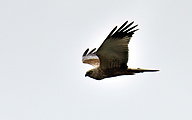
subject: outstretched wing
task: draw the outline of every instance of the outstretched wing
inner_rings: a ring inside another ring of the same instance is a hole
[[[89,52],[89,47],[83,54],[82,58],[82,62],[88,64],[93,65],[91,66],[98,67],[100,65],[100,61],[98,57],[97,56],[94,51],[97,49],[95,48]]]
[[[129,23],[131,24],[127,24],[128,22],[127,20],[117,31],[117,26],[113,29],[107,37],[99,48],[96,52],[96,55],[99,57],[100,61],[100,68],[103,69],[120,68],[127,68],[128,56],[128,45],[131,38],[135,31],[139,30],[137,29],[133,29],[139,25],[136,25],[132,27],[130,27],[134,22]]]

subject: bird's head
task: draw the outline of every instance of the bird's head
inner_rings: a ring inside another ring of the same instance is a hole
[[[92,69],[86,72],[85,77],[88,76],[95,79],[100,80],[104,78],[101,72],[100,72],[98,68],[94,68],[96,69]]]
[[[90,70],[86,72],[85,77],[88,76],[92,76],[93,72],[93,70]]]

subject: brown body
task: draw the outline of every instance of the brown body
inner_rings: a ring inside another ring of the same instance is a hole
[[[115,69],[101,70],[98,66],[98,68],[93,69],[87,72],[85,76],[88,76],[97,80],[101,80],[105,78],[114,77],[124,75],[135,75],[135,73],[151,72],[155,72],[160,70],[145,69],[135,68],[137,69],[133,68],[121,69],[113,68]],[[90,75],[89,72],[92,71],[94,72]]]

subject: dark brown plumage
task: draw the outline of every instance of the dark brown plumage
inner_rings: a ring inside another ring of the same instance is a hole
[[[136,73],[148,72],[152,72],[159,71],[159,70],[142,69],[138,68],[134,69],[135,68],[128,68],[127,64],[128,60],[128,50],[129,52],[128,45],[130,40],[135,31],[139,30],[138,29],[134,29],[139,25],[134,25],[132,28],[131,26],[134,22],[127,24],[128,22],[127,20],[117,31],[117,26],[112,30],[102,44],[95,53],[96,48],[95,48],[89,52],[89,49],[86,50],[83,55],[82,58],[83,63],[85,63],[93,65],[95,68],[88,71],[87,72],[85,75],[95,79],[100,80],[105,78],[118,76],[121,75],[133,75]]]

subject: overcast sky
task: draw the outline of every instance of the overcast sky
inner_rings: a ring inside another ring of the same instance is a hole
[[[192,120],[192,79],[191,75],[192,69],[192,47],[191,33],[192,23],[192,0],[186,0],[103,0],[34,0],[30,1],[24,0],[1,0],[0,3],[0,119],[3,120]],[[98,48],[109,33],[116,25],[121,26],[126,20],[131,21],[138,25],[139,30],[133,36],[129,45],[130,50],[128,66],[134,68],[149,68],[160,69],[160,72],[139,74],[132,76],[121,76],[98,81],[88,77],[84,77],[86,71],[93,67],[86,64],[82,64],[81,57],[84,51],[88,48]]]

